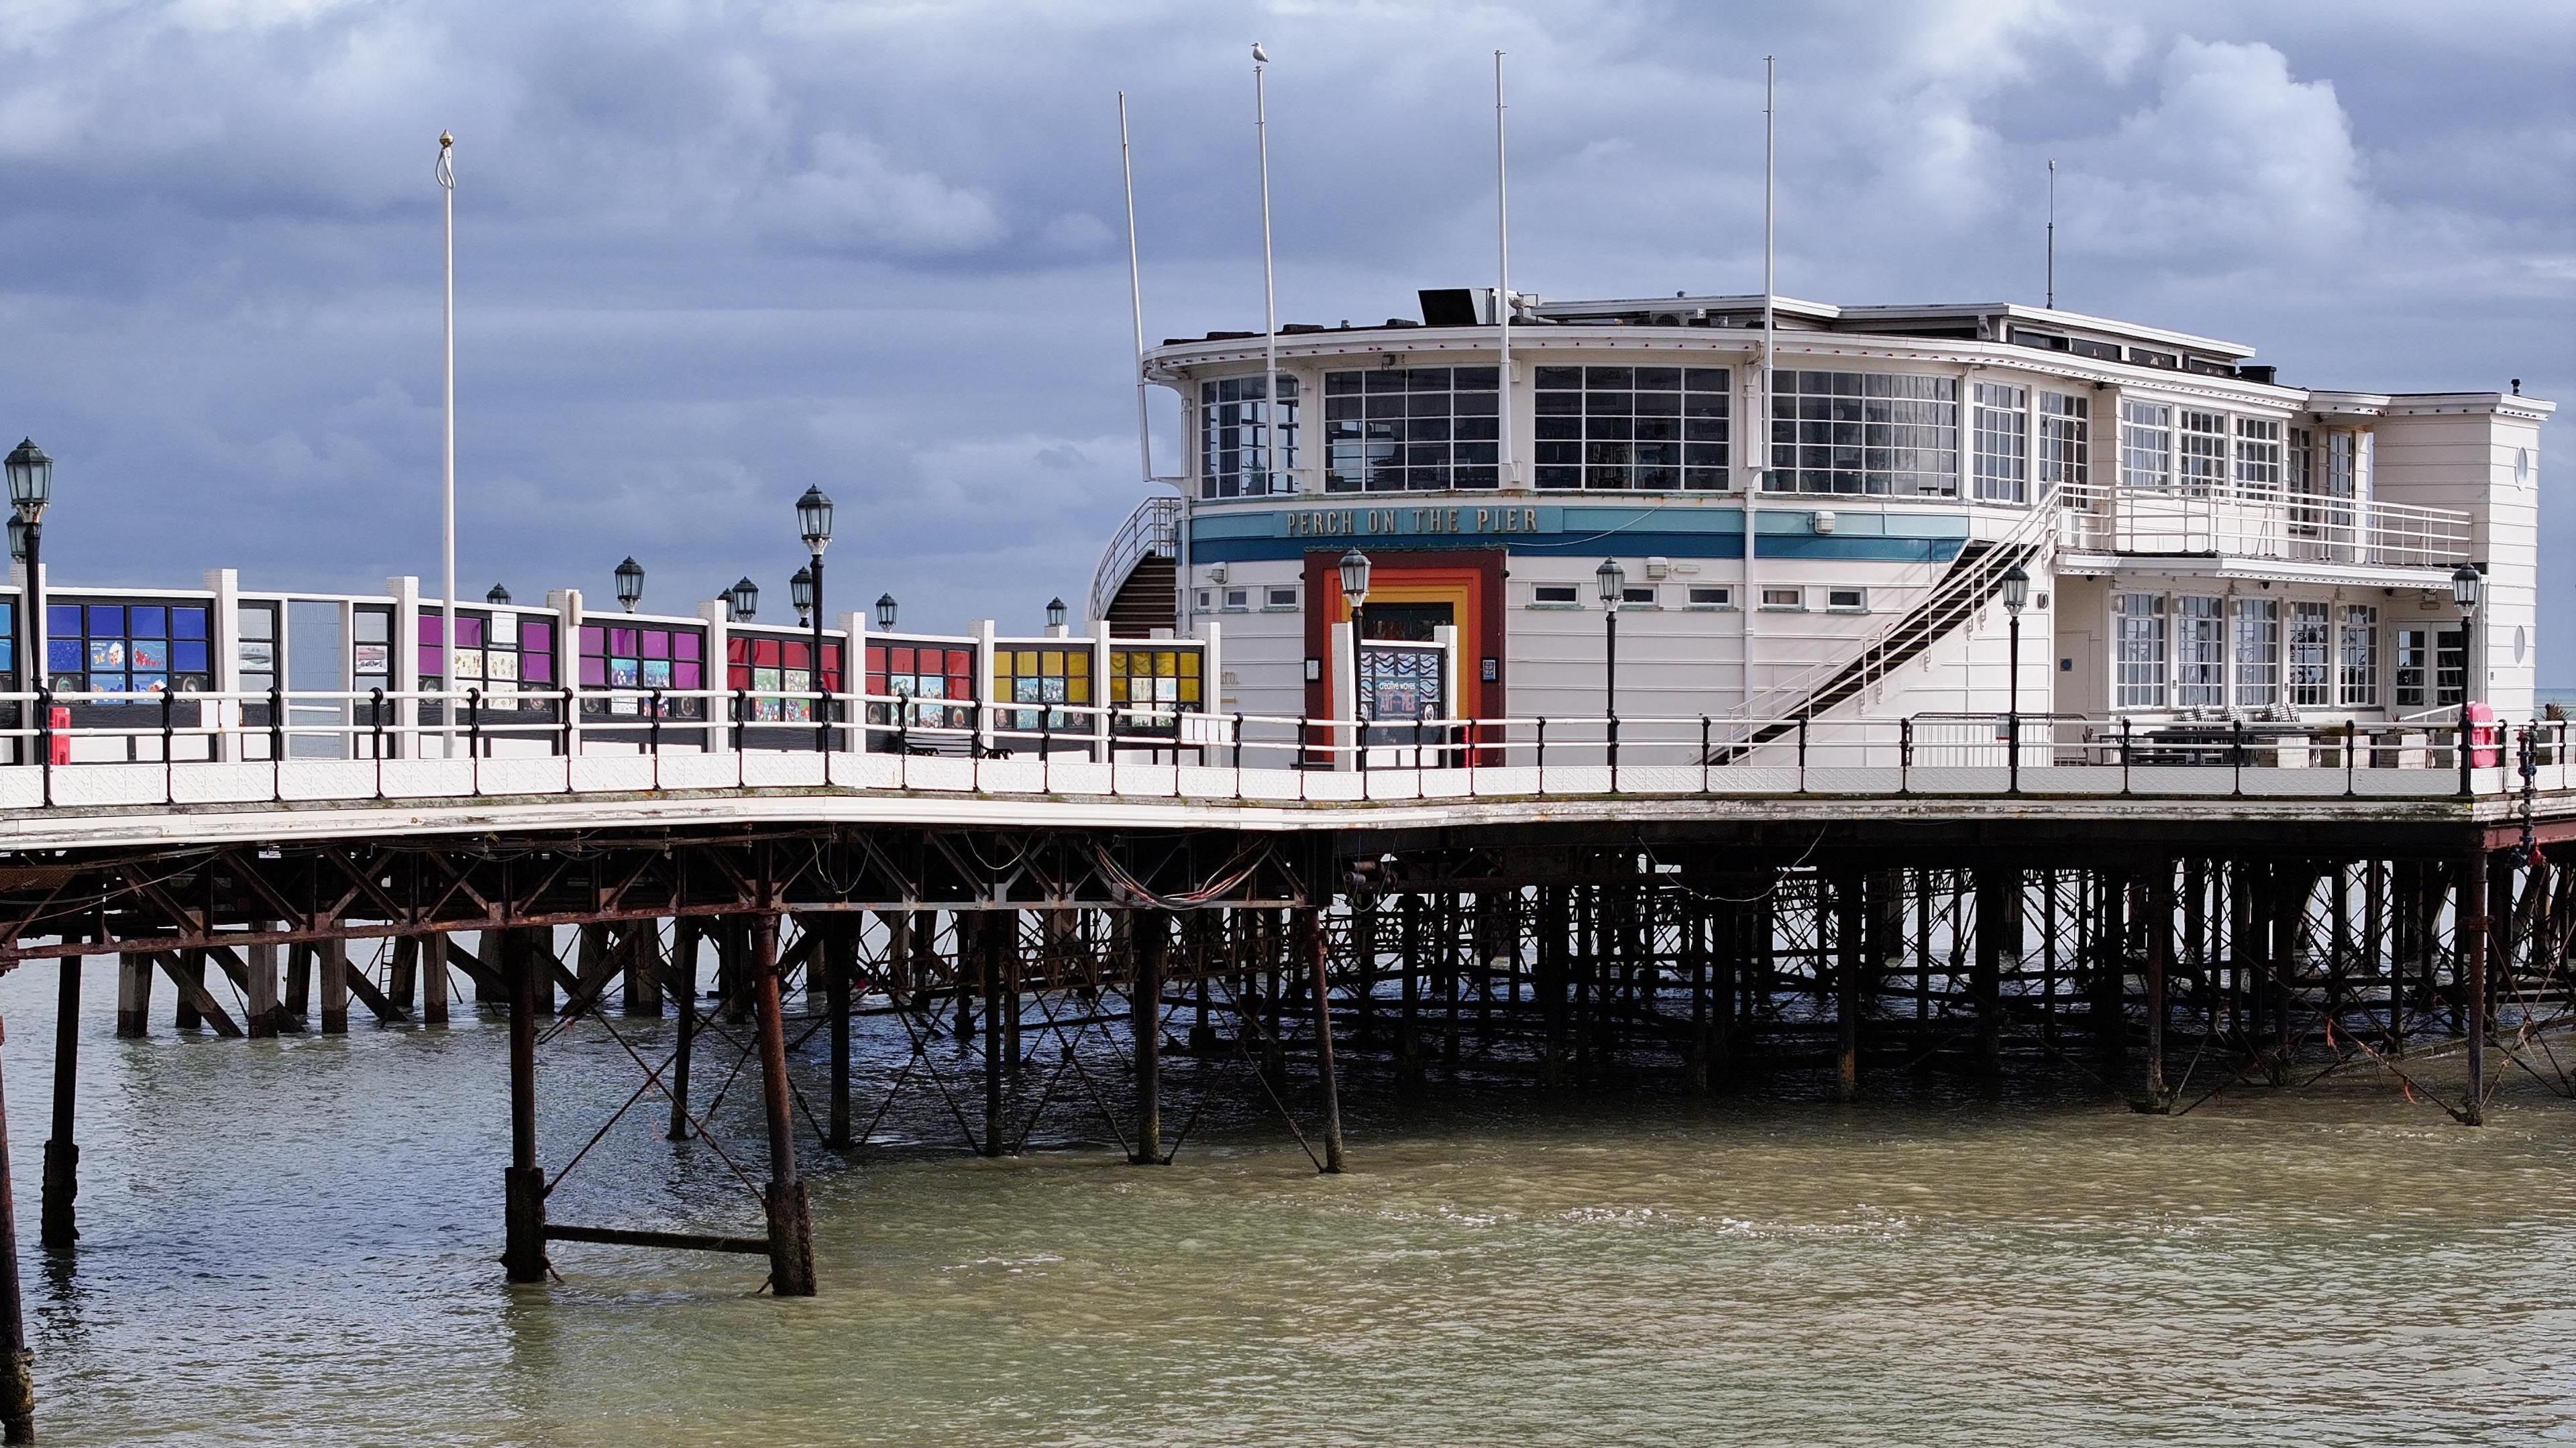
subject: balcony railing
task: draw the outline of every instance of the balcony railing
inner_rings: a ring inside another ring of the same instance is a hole
[[[2472,532],[2467,512],[2262,489],[2234,488],[2189,492],[2079,484],[2060,487],[2059,547],[2077,553],[2254,558],[2286,562],[2448,569],[2470,559]]]

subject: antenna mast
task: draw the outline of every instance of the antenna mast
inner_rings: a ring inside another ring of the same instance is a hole
[[[2055,306],[2054,263],[2054,183],[2056,163],[2052,157],[2047,164],[2046,285],[2046,306],[2052,310]]]
[[[1504,51],[1494,52],[1497,188],[1498,281],[1495,316],[1498,333],[1498,484],[1505,489],[1518,486],[1514,449],[1511,363],[1511,330],[1513,301],[1509,280],[1509,266],[1506,115],[1504,88]]]

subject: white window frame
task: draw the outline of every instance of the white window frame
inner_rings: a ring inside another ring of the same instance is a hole
[[[1806,610],[1804,588],[1778,587],[1764,587],[1761,594],[1760,610],[1786,612]]]
[[[1263,611],[1296,611],[1299,606],[1299,588],[1294,585],[1275,585],[1264,588]]]
[[[2267,709],[2279,705],[2282,687],[2281,625],[2279,599],[2241,595],[2234,598],[2230,621],[2230,697],[2234,707],[2242,709]]]
[[[1623,587],[1620,607],[1622,611],[1657,610],[1661,608],[1659,588],[1649,585],[1629,585]]]
[[[2174,476],[2177,489],[2190,497],[2220,496],[2229,491],[2231,462],[2230,451],[2231,422],[2228,414],[2203,408],[2183,407],[2176,412],[2174,436]]]
[[[2381,696],[2381,658],[2379,609],[2371,605],[2346,603],[2337,605],[2335,643],[2336,696],[2339,706],[2348,709],[2378,709]]]
[[[2163,593],[2123,592],[2111,596],[2111,616],[2113,708],[2119,710],[2164,709],[2170,697],[2171,649],[2167,599]],[[2133,644],[2143,646],[2149,656],[2130,657]]]
[[[2172,404],[2125,398],[2121,401],[2119,483],[2124,489],[2165,491],[2171,487],[2174,452],[2174,410]]]
[[[2228,617],[2227,600],[2219,595],[2183,594],[2175,597],[2169,609],[2171,646],[2175,672],[2173,698],[2176,708],[2225,708],[2229,697]]]
[[[1578,609],[1582,607],[1581,584],[1533,584],[1529,605],[1532,609]],[[1555,594],[1563,595],[1558,597],[1549,596]]]
[[[1221,610],[1225,612],[1250,612],[1252,607],[1251,602],[1252,590],[1248,587],[1235,587],[1229,586],[1222,590],[1222,599]]]
[[[1693,585],[1687,590],[1688,608],[1712,611],[1733,609],[1734,604],[1732,587],[1725,585]]]
[[[1868,590],[1860,587],[1827,587],[1826,592],[1826,612],[1868,613]],[[1850,595],[1851,601],[1846,603],[1836,601],[1840,595]]]
[[[2293,709],[2332,708],[2336,690],[2335,605],[2321,600],[2289,600],[2284,633],[2284,696]],[[2313,659],[2302,658],[2303,650],[2313,649]],[[2314,638],[2302,638],[2303,631],[2314,629]]]
[[[2028,502],[2031,428],[2029,389],[2011,384],[1977,381],[1971,384],[1972,495],[1976,500],[2019,504]]]

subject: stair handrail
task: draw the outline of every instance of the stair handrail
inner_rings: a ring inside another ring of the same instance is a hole
[[[1920,602],[1895,617],[1852,653],[1814,663],[1784,683],[1773,686],[1741,711],[1744,718],[1787,719],[1816,716],[1816,698],[1857,666],[1862,670],[1857,694],[1891,674],[1895,666],[1887,662],[1897,636],[1966,593],[1990,594],[1999,583],[2003,571],[2026,556],[2035,559],[2046,556],[2036,545],[2055,534],[2059,499],[2054,484],[2042,488],[2021,519],[1964,569],[1948,569]]]
[[[1105,619],[1120,587],[1141,559],[1161,553],[1177,560],[1179,521],[1183,500],[1173,496],[1149,496],[1133,509],[1104,549],[1092,580],[1088,616],[1092,619]]]

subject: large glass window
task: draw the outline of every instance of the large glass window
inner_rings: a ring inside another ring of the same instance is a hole
[[[2340,705],[2350,708],[2376,708],[2379,703],[2378,677],[2379,673],[2377,608],[2364,605],[2345,605],[2341,608],[2338,635],[2338,697]]]
[[[781,696],[815,691],[812,639],[731,632],[727,638],[727,689],[753,696],[743,705],[748,722],[813,722],[815,700]],[[841,693],[842,644],[828,638],[823,645],[823,692]]]
[[[1782,370],[1774,374],[1771,472],[1764,485],[1771,491],[1956,496],[1959,482],[1959,423],[1956,379],[1929,375]]]
[[[2168,486],[2173,453],[2172,408],[2165,404],[2126,400],[2121,403],[2121,485],[2133,489],[2163,489]]]
[[[1493,367],[1424,367],[1326,373],[1327,455],[1325,485],[1330,492],[1494,488],[1498,483],[1498,370]]]
[[[2266,598],[2239,597],[2235,601],[2234,655],[2235,673],[2235,704],[2242,708],[2257,709],[2275,706],[2279,701],[2281,658],[2278,600]]]
[[[2176,600],[2176,705],[2186,708],[2223,708],[2227,700],[2224,600],[2216,596],[2184,596]]]
[[[865,649],[869,694],[915,700],[971,701],[974,696],[974,650],[966,648],[870,643]],[[913,703],[901,706],[912,725],[922,727],[967,728],[973,724],[973,709]],[[896,724],[895,705],[874,702],[868,706],[869,723]]]
[[[2295,602],[2291,605],[2288,645],[2288,702],[2295,707],[2327,707],[2334,702],[2331,669],[2331,606],[2322,602]]]
[[[1283,372],[1278,377],[1279,391],[1277,455],[1273,456],[1272,410],[1265,400],[1266,377],[1257,374],[1202,382],[1201,392],[1201,496],[1211,498],[1293,493],[1293,471],[1298,462],[1298,398],[1296,378]]]
[[[459,610],[454,622],[456,642],[455,688],[481,690],[483,707],[546,707],[544,700],[518,697],[521,683],[551,689],[554,685],[554,621],[550,618],[532,618],[508,611]],[[419,670],[423,690],[436,691],[449,687],[442,638],[443,619],[435,610],[425,609],[419,614]],[[368,646],[362,634],[357,648],[363,661]],[[669,667],[667,659],[654,672],[659,675]]]
[[[1091,705],[1091,650],[1087,647],[998,649],[995,660],[996,699],[1022,705]],[[1072,714],[1061,708],[1023,708],[1003,712],[1000,727],[1018,731],[1069,730],[1087,733],[1092,726],[1092,714]]]
[[[1109,652],[1110,673],[1108,703],[1118,709],[1114,722],[1118,734],[1177,732],[1177,713],[1198,711],[1203,707],[1201,656],[1197,649],[1112,648]]]
[[[2025,483],[2028,454],[2026,390],[2019,387],[1980,382],[1972,388],[1975,496],[1981,500],[2026,502]]]
[[[2115,654],[2115,698],[2118,708],[2163,708],[2167,699],[2168,649],[2164,595],[2123,593],[2114,596]]]
[[[2238,418],[2236,422],[2236,480],[2241,490],[2248,492],[2278,492],[2283,482],[2283,425],[2278,419]]]
[[[645,712],[642,695],[654,689],[693,691],[703,689],[704,636],[700,629],[656,626],[585,624],[578,629],[580,686],[587,690],[618,690],[616,696],[583,700],[585,715],[636,716]],[[691,719],[704,717],[701,699],[666,699],[664,716]],[[464,635],[460,628],[460,655]]]
[[[2176,468],[2181,491],[2192,496],[2210,496],[2226,492],[2228,470],[2228,419],[2224,414],[2185,408],[2180,413],[2179,451]]]
[[[2464,670],[2464,639],[2458,629],[2401,628],[2394,632],[2393,705],[2400,710],[2458,705],[2462,699],[2461,687]]]
[[[2089,397],[2042,391],[2037,395],[2036,440],[2034,477],[2043,489],[2066,485],[2080,485],[2088,481],[2089,449]]]
[[[1727,485],[1729,428],[1728,371],[1722,368],[1590,366],[1537,368],[1535,374],[1535,483],[1541,489],[1666,490],[1723,490]]]
[[[205,691],[211,687],[207,606],[203,604],[50,604],[47,608],[47,672],[54,691],[153,694]]]

